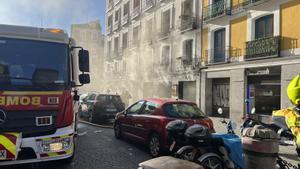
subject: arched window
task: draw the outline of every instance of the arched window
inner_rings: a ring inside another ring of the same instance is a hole
[[[270,15],[264,16],[260,18],[255,21],[255,39],[263,38],[267,37],[271,37],[273,36],[274,28],[274,15],[272,14]]]

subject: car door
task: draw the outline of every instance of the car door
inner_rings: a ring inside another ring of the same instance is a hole
[[[150,131],[154,130],[155,123],[155,119],[153,119],[151,114],[155,111],[155,109],[159,107],[160,106],[152,102],[146,101],[144,104],[144,105],[139,113],[140,114],[135,115],[135,116],[132,120],[135,127],[134,128],[134,132],[136,136],[137,137],[142,141],[147,142],[149,134]]]
[[[133,124],[134,118],[136,118],[136,116],[141,110],[143,106],[145,101],[141,100],[143,101],[139,101],[134,104],[127,109],[126,109],[124,118],[123,119],[121,123],[122,130],[124,134],[130,137],[136,138],[135,129],[135,124]]]

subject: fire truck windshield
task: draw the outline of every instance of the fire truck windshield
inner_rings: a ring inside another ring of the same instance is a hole
[[[23,86],[31,88],[34,87],[43,87],[48,89],[55,88],[59,86],[65,86],[69,83],[68,54],[68,45],[66,44],[48,42],[32,40],[15,39],[7,38],[0,38],[0,89],[9,89]]]

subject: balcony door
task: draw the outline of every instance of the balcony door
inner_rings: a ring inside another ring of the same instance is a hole
[[[269,15],[262,17],[256,20],[255,23],[255,39],[265,38],[267,37],[271,37],[273,36],[274,28],[274,16],[272,15]]]
[[[214,63],[220,62],[224,62],[225,60],[225,28],[220,30],[219,30],[214,33],[214,57],[213,59]]]

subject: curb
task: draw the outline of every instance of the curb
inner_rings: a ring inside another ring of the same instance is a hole
[[[78,122],[86,124],[93,126],[102,128],[106,128],[113,129],[113,126],[97,125],[99,124],[97,124],[91,123],[86,121],[78,120]]]

